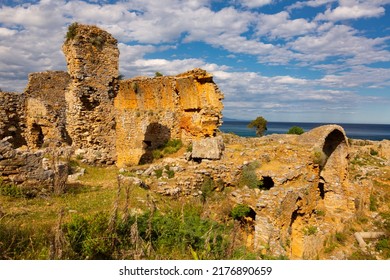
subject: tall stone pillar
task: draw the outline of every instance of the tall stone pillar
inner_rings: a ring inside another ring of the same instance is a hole
[[[84,158],[90,163],[110,164],[114,162],[116,158],[115,147],[115,115],[113,103],[118,89],[118,71],[119,51],[117,45],[117,41],[112,35],[98,27],[73,23],[69,27],[65,42],[62,48],[66,58],[68,70],[71,80],[69,87],[65,95],[67,106],[66,114],[67,130],[73,145]]]

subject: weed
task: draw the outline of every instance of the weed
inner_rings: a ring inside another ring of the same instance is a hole
[[[206,200],[211,194],[215,187],[215,183],[213,179],[209,176],[205,176],[203,179],[202,185],[201,185],[200,189],[202,193],[201,197],[203,204]]]
[[[183,145],[181,140],[179,139],[171,139],[157,149],[153,150],[152,153],[154,159],[158,159],[162,158],[166,155],[172,154],[175,153],[180,150]]]
[[[377,251],[383,253],[385,258],[387,259],[390,258],[390,240],[387,238],[383,238],[379,240],[375,247]]]
[[[163,170],[161,169],[158,169],[154,170],[154,171],[157,178],[161,178],[163,173]]]
[[[93,34],[92,35],[89,39],[89,42],[98,49],[101,50],[102,50],[105,42],[105,40],[102,36]]]
[[[352,253],[350,257],[347,259],[352,260],[375,260],[376,258],[369,253],[364,252],[359,250]]]
[[[66,34],[66,39],[67,41],[71,40],[75,38],[77,34],[78,23],[76,22],[75,22],[70,25],[69,24],[68,30]]]
[[[169,179],[174,178],[175,174],[174,170],[172,170],[168,167],[169,168],[166,168],[165,172],[167,175]]]
[[[153,159],[157,160],[158,159],[163,158],[164,156],[161,150],[157,149],[158,150],[153,150],[152,153]]]
[[[25,197],[25,195],[21,187],[18,186],[13,184],[7,184],[0,182],[0,194],[4,196],[7,196],[17,198]]]
[[[132,82],[131,85],[131,87],[136,94],[140,93],[139,92],[139,86],[137,82]]]
[[[303,230],[303,233],[308,236],[313,235],[315,235],[316,234],[318,230],[316,226],[307,226],[309,227],[305,227]]]
[[[345,245],[346,239],[347,241],[347,235],[346,237],[345,233],[340,232],[336,232],[335,234],[335,238],[338,243],[342,245]]]
[[[318,216],[325,216],[326,212],[323,210],[315,210],[315,214]]]
[[[258,178],[255,171],[259,166],[259,162],[255,161],[243,167],[242,170],[241,175],[238,181],[238,187],[242,187],[246,186],[253,189],[255,188],[259,188],[263,185],[263,181],[258,179]]]
[[[369,207],[370,211],[377,211],[378,205],[377,199],[372,193],[370,196],[370,205]]]

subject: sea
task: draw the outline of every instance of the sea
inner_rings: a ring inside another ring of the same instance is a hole
[[[338,125],[342,126],[346,133],[348,138],[379,141],[386,139],[390,139],[390,124],[370,124],[342,123],[338,123]],[[296,126],[303,128],[305,132],[319,126],[328,124],[330,123],[293,122],[267,122],[267,130],[264,135],[277,134],[286,134],[291,127]],[[221,131],[227,133],[233,133],[240,136],[245,137],[256,137],[255,130],[247,127],[250,121],[238,120],[232,120],[224,120],[222,125],[220,128]]]

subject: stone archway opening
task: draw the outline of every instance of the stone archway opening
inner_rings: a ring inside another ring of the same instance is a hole
[[[326,137],[324,142],[323,149],[324,154],[329,158],[330,156],[335,150],[339,145],[346,142],[345,136],[340,130],[336,129],[335,129]]]

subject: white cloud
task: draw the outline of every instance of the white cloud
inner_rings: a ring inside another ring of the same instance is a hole
[[[242,0],[241,3],[244,6],[250,8],[256,8],[271,4],[274,1],[270,0]]]
[[[388,1],[372,1],[350,0],[340,0],[339,6],[333,9],[329,8],[322,14],[319,14],[316,18],[316,20],[324,20],[337,21],[341,20],[354,19],[376,17],[383,16],[386,10],[381,6],[383,3]]]
[[[7,37],[12,36],[16,34],[16,30],[8,29],[9,28],[4,28],[0,27],[0,37]]]
[[[278,77],[274,77],[274,82],[280,84],[300,85],[303,85],[307,83],[307,80],[303,79],[295,78],[288,76],[276,76]]]
[[[198,66],[214,74],[215,80],[225,94],[225,111],[234,114],[256,115],[260,110],[272,115],[304,112],[311,114],[317,111],[324,115],[331,109],[340,108],[339,104],[345,104],[345,113],[351,113],[356,103],[362,104],[368,99],[360,98],[354,91],[366,87],[374,89],[390,87],[389,70],[384,66],[380,68],[368,67],[372,62],[390,62],[387,38],[375,38],[349,26],[337,24],[338,20],[345,19],[348,13],[349,19],[384,15],[382,9],[390,0],[359,1],[355,0],[315,0],[298,2],[289,9],[283,9],[274,14],[262,14],[253,9],[274,1],[244,1],[239,5],[217,9],[211,6],[211,0],[171,0],[93,1],[45,0],[19,6],[0,6],[0,88],[21,91],[25,87],[28,73],[37,71],[65,69],[65,60],[61,50],[67,25],[74,21],[97,25],[110,32],[119,40],[120,58],[120,70],[127,78],[139,75],[153,76],[156,70],[166,75],[173,75]],[[192,42],[202,42],[214,48],[207,57],[211,57],[222,48],[226,57],[248,60],[248,70],[232,70],[234,66],[209,63],[206,58],[197,57],[197,52],[174,55],[149,56],[160,51],[190,46]],[[268,65],[278,65],[289,66],[293,61],[296,74],[289,69],[282,68],[285,74],[261,75],[255,68],[266,71]],[[316,21],[296,16],[293,9],[303,7],[316,12],[322,10]],[[299,73],[316,69],[319,79],[301,78]]]
[[[357,31],[350,27],[343,25],[335,25],[327,31],[317,35],[310,35],[301,37],[294,41],[288,44],[290,48],[300,53],[295,56],[302,61],[314,62],[323,61],[328,58],[338,57],[338,63],[346,62],[351,65],[358,64],[370,64],[376,62],[390,61],[390,52],[386,50],[381,50],[379,46],[384,45],[386,38],[372,38],[374,39],[359,36]]]
[[[272,37],[279,38],[277,37],[285,38],[289,38],[295,36],[306,34],[314,30],[317,26],[317,24],[313,22],[309,22],[305,19],[301,18],[292,20],[289,19],[289,14],[285,11],[275,14],[261,14],[258,21],[257,26],[257,35],[268,35]]]
[[[292,9],[297,9],[307,7],[317,7],[330,4],[339,0],[310,0],[308,1],[299,1],[295,3],[290,6],[289,7],[290,11]]]

